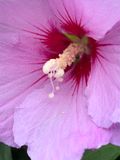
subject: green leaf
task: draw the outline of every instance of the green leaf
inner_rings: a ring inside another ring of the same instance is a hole
[[[0,144],[0,160],[12,160],[11,149],[11,148],[6,145],[5,145],[1,143]]]
[[[87,150],[84,155],[82,159],[83,160],[115,160],[120,154],[120,147],[111,145],[111,144],[104,146],[99,149],[93,151]]]

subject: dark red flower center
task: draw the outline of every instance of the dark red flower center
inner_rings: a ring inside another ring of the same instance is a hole
[[[76,20],[71,20],[73,19],[69,16],[68,15],[67,19],[61,20],[60,26],[59,28],[54,25],[50,24],[50,28],[48,29],[42,29],[43,33],[41,39],[41,41],[46,47],[49,51],[49,54],[46,54],[46,59],[45,63],[51,59],[56,59],[60,56],[58,55],[64,53],[64,50],[69,47],[70,44],[74,43],[78,43],[81,44],[82,41],[83,44],[85,40],[86,41],[84,45],[87,48],[83,52],[81,57],[79,54],[76,55],[75,60],[72,64],[66,68],[65,69],[66,77],[71,80],[73,80],[73,84],[75,85],[75,88],[80,88],[78,87],[80,83],[80,82],[85,83],[87,84],[88,78],[91,70],[91,66],[92,66],[97,56],[97,41],[92,38],[88,36],[89,31],[85,30],[83,25],[82,27],[80,22],[79,24]],[[77,42],[74,41],[74,40],[78,39],[77,41]],[[73,36],[72,38],[69,36]],[[79,43],[78,41],[79,40],[80,40]]]

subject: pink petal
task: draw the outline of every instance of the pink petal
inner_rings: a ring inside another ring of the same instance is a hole
[[[76,102],[76,97],[72,96],[69,91],[70,87],[66,84],[67,85],[61,86],[61,91],[57,92],[53,99],[48,98],[49,89],[45,88],[41,89],[38,89],[30,94],[28,96],[25,100],[21,105],[21,106],[17,108],[15,113],[14,130],[15,142],[19,145],[28,145],[28,153],[33,160],[44,159],[44,160],[53,159],[64,160],[68,159],[73,160],[71,159],[79,160],[82,155],[85,148],[93,148],[98,147],[109,142],[111,135],[109,131],[99,128],[92,123],[89,116],[87,116],[87,110],[85,102],[85,99],[80,92],[79,97]]]
[[[13,145],[13,137],[12,132],[13,118],[14,108],[19,105],[20,102],[24,99],[26,94],[30,91],[33,86],[32,85],[36,80],[40,78],[40,65],[36,64],[38,63],[38,57],[40,60],[40,56],[38,52],[38,47],[34,43],[36,42],[30,42],[33,41],[29,38],[21,36],[15,33],[15,34],[8,32],[10,33],[2,33],[0,39],[0,76],[1,74],[0,81],[0,132],[0,141]],[[33,53],[36,53],[36,54],[33,55]],[[25,43],[27,40],[27,44]],[[26,90],[28,89],[29,91]]]
[[[115,145],[116,145],[120,146],[120,124],[114,124],[111,128],[112,133],[112,137],[110,142]]]
[[[60,16],[61,14],[64,18],[68,16],[66,15],[69,14],[73,20],[77,19],[78,22],[81,22],[81,25],[85,27],[84,28],[90,31],[90,35],[93,37],[98,38],[103,36],[109,28],[110,29],[119,19],[120,11],[119,7],[120,5],[120,1],[118,0],[112,1],[114,0],[105,0],[104,2],[100,0],[91,0],[93,1],[87,0],[76,0],[72,1],[66,0],[48,0],[53,11],[58,18],[62,17]],[[108,17],[110,17],[109,19],[108,21]],[[66,11],[67,9],[67,13]]]
[[[12,140],[11,142],[12,134],[13,116],[15,107],[19,105],[23,100],[28,93],[39,85],[39,87],[41,82],[40,80],[43,74],[41,70],[41,66],[40,61],[41,63],[41,57],[38,51],[39,51],[37,47],[33,49],[31,45],[31,43],[29,43],[30,39],[27,42],[30,44],[25,44],[23,40],[19,43],[13,44],[9,42],[9,43],[3,41],[3,47],[1,42],[0,53],[0,72],[1,76],[0,81],[0,128],[0,140],[8,144],[14,145]]]
[[[118,22],[105,36],[100,42],[101,47],[99,47],[98,51],[101,55],[98,55],[98,59],[95,64],[92,68],[92,70],[86,92],[86,94],[88,98],[88,111],[89,113],[92,117],[94,122],[98,125],[104,127],[109,127],[111,126],[113,122],[120,122],[120,115],[118,111],[120,110],[120,54],[119,56],[120,48],[120,22]]]
[[[0,141],[15,146],[12,128],[13,126],[13,120],[14,112],[15,108],[19,106],[21,102],[25,99],[26,95],[32,91],[36,87],[40,86],[40,78],[42,77],[41,64],[43,55],[42,54],[42,47],[40,52],[41,45],[38,39],[34,39],[34,35],[27,32],[22,32],[22,29],[26,29],[29,31],[29,29],[38,30],[33,25],[33,24],[37,25],[41,23],[43,24],[47,23],[48,17],[52,15],[50,13],[49,7],[47,3],[39,0],[31,1],[31,2],[27,0],[17,1],[6,0],[6,1],[2,0],[0,3]]]
[[[48,5],[47,0],[46,1],[38,0],[31,0],[33,1],[25,0],[18,1],[4,0],[6,1],[2,0],[0,2],[0,22],[1,26],[7,25],[6,26],[6,27],[10,27],[11,25],[11,29],[13,28],[14,30],[12,31],[15,31],[15,28],[20,29],[25,29],[29,30],[32,29],[32,31],[36,29],[34,26],[41,27],[42,25],[44,26],[48,24],[48,20],[49,20],[52,14]]]
[[[119,16],[120,12],[119,7],[120,5],[120,1],[118,0],[112,1],[114,0],[107,0],[103,1],[99,0],[91,0],[93,1],[87,0],[81,0],[83,11],[83,16],[84,16],[86,20],[85,27],[86,25],[91,32],[91,36],[98,37],[100,37],[104,35],[118,20],[119,22]],[[75,0],[76,2],[76,7],[77,5],[79,9],[79,0]],[[86,18],[87,16],[87,20]],[[108,19],[109,17],[109,21]]]

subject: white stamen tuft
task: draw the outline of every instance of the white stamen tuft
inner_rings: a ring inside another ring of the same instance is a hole
[[[43,66],[43,73],[48,74],[51,70],[55,68],[56,64],[56,60],[54,59],[50,59],[50,60],[46,62]]]
[[[63,77],[64,73],[64,70],[62,69],[58,69],[55,74],[55,78],[58,78]]]
[[[49,78],[52,86],[52,91],[49,95],[49,98],[53,98],[54,97],[54,93],[55,89],[58,90],[60,89],[59,85],[55,87],[54,86],[53,80],[57,80],[57,82],[62,82],[63,80],[64,73],[66,68],[69,66],[71,66],[74,61],[75,63],[76,57],[79,54],[81,57],[84,52],[85,48],[85,46],[79,43],[71,43],[63,52],[61,55],[60,53],[58,58],[48,60],[43,66],[43,73],[48,75]]]

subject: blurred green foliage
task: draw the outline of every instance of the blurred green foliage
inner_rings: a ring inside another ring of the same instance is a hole
[[[109,145],[104,146],[99,149],[93,151],[89,150],[86,151],[84,155],[82,160],[118,160],[118,158],[120,155],[120,147],[109,144]]]
[[[14,160],[12,159],[11,148],[3,144],[0,144],[0,160]]]
[[[82,159],[83,160],[120,160],[120,147],[111,145],[111,144],[104,146],[99,149],[95,150],[86,150],[86,151]],[[0,144],[0,160],[30,160],[30,159],[27,154],[27,147],[23,147],[19,149],[13,148],[11,148],[3,144]]]

